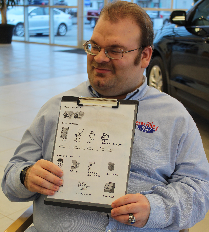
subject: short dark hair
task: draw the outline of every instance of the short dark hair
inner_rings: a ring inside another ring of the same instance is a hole
[[[111,22],[116,23],[121,19],[128,18],[130,18],[134,20],[139,27],[141,32],[140,40],[139,42],[139,46],[145,47],[149,46],[153,47],[153,41],[154,37],[153,26],[152,22],[148,14],[141,7],[134,3],[124,1],[116,0],[111,3],[109,3],[105,6],[103,8],[100,14],[99,18],[103,17],[105,19]]]

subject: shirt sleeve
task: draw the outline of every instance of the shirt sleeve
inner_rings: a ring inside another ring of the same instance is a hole
[[[168,184],[161,186],[161,185],[153,187],[151,192],[145,195],[150,202],[151,210],[149,219],[144,228],[165,228],[169,230],[179,230],[191,227],[203,219],[209,208],[209,166],[202,144],[201,138],[198,130],[196,126],[187,134],[182,135],[179,142],[174,172],[168,180]]]
[[[35,119],[30,127],[24,134],[20,144],[17,148],[14,155],[9,162],[5,169],[3,178],[2,183],[2,189],[7,198],[13,201],[31,201],[37,198],[40,194],[32,192],[26,189],[24,185],[20,182],[20,176],[21,170],[25,167],[35,164],[37,160],[45,158],[42,155],[43,137],[45,125],[45,120],[44,116],[37,115]]]

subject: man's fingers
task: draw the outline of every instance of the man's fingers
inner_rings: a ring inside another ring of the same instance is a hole
[[[130,223],[129,220],[129,215],[123,215],[115,217],[112,217],[116,220],[120,222],[125,224],[135,226],[133,227],[137,227],[141,228],[145,226],[147,221],[147,219],[144,220],[144,217],[143,219],[139,213],[137,214],[133,214],[135,218],[136,222],[133,224]]]
[[[41,165],[39,166],[41,167],[46,170],[47,170],[52,173],[56,175],[57,176],[62,177],[63,173],[63,172],[58,166],[53,163],[49,161],[45,160],[42,159],[42,160],[37,161],[37,164]]]
[[[39,176],[43,179],[38,181],[40,182],[36,184],[39,184],[37,185],[43,186],[45,182],[46,185],[46,181],[47,181],[54,184],[58,186],[61,186],[63,183],[62,179],[61,179],[48,171],[43,169],[40,173],[39,171],[39,174],[36,175]]]
[[[25,178],[25,183],[24,181],[25,186],[29,191],[36,192],[46,195],[53,195],[59,188],[63,183],[63,180],[60,178],[63,174],[62,170],[59,167],[52,163],[48,161],[44,160],[39,160],[32,166],[27,170]]]
[[[57,190],[56,191],[51,189],[47,189],[35,184],[31,182],[30,182],[29,186],[30,185],[28,189],[32,192],[36,192],[40,193],[44,195],[54,195]],[[58,187],[57,187],[58,189],[60,188]]]
[[[57,191],[59,188],[59,186],[52,183],[40,177],[36,176],[35,176],[32,182],[33,183],[39,186],[50,190]]]
[[[111,208],[116,208],[122,206],[122,205],[126,205],[131,203],[135,203],[139,201],[142,195],[140,194],[128,194],[126,195],[121,197],[114,201],[111,206],[113,207]]]
[[[127,215],[122,215],[114,217],[112,217],[116,220],[122,222],[120,223],[129,224],[130,226],[129,219],[129,214],[125,214]],[[137,223],[137,218],[139,218],[138,214],[133,214],[136,220]]]
[[[146,223],[149,217],[150,213],[150,205],[148,200],[144,195],[138,194],[128,194],[116,200],[111,204],[113,208],[111,212],[111,216],[116,220],[122,223],[128,224],[131,225],[128,220],[129,218],[129,214],[133,214],[135,218],[136,222],[131,226],[139,227],[143,227]]]
[[[129,204],[125,205],[112,209],[111,214],[111,216],[113,216],[126,215],[130,213],[138,213],[140,208],[140,205],[137,203],[131,203],[133,204]]]

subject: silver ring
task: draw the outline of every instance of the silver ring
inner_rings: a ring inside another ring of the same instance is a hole
[[[130,212],[128,221],[130,224],[134,224],[136,221],[136,220],[133,214],[131,213]]]

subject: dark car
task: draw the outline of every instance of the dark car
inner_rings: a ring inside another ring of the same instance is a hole
[[[185,106],[205,117],[209,119],[209,0],[200,0],[188,11],[172,11],[170,18],[170,23],[165,25],[155,36],[154,43],[153,57],[146,71],[149,85],[167,93],[181,101]]]
[[[49,0],[28,0],[28,4],[31,5],[48,5],[49,4]]]

